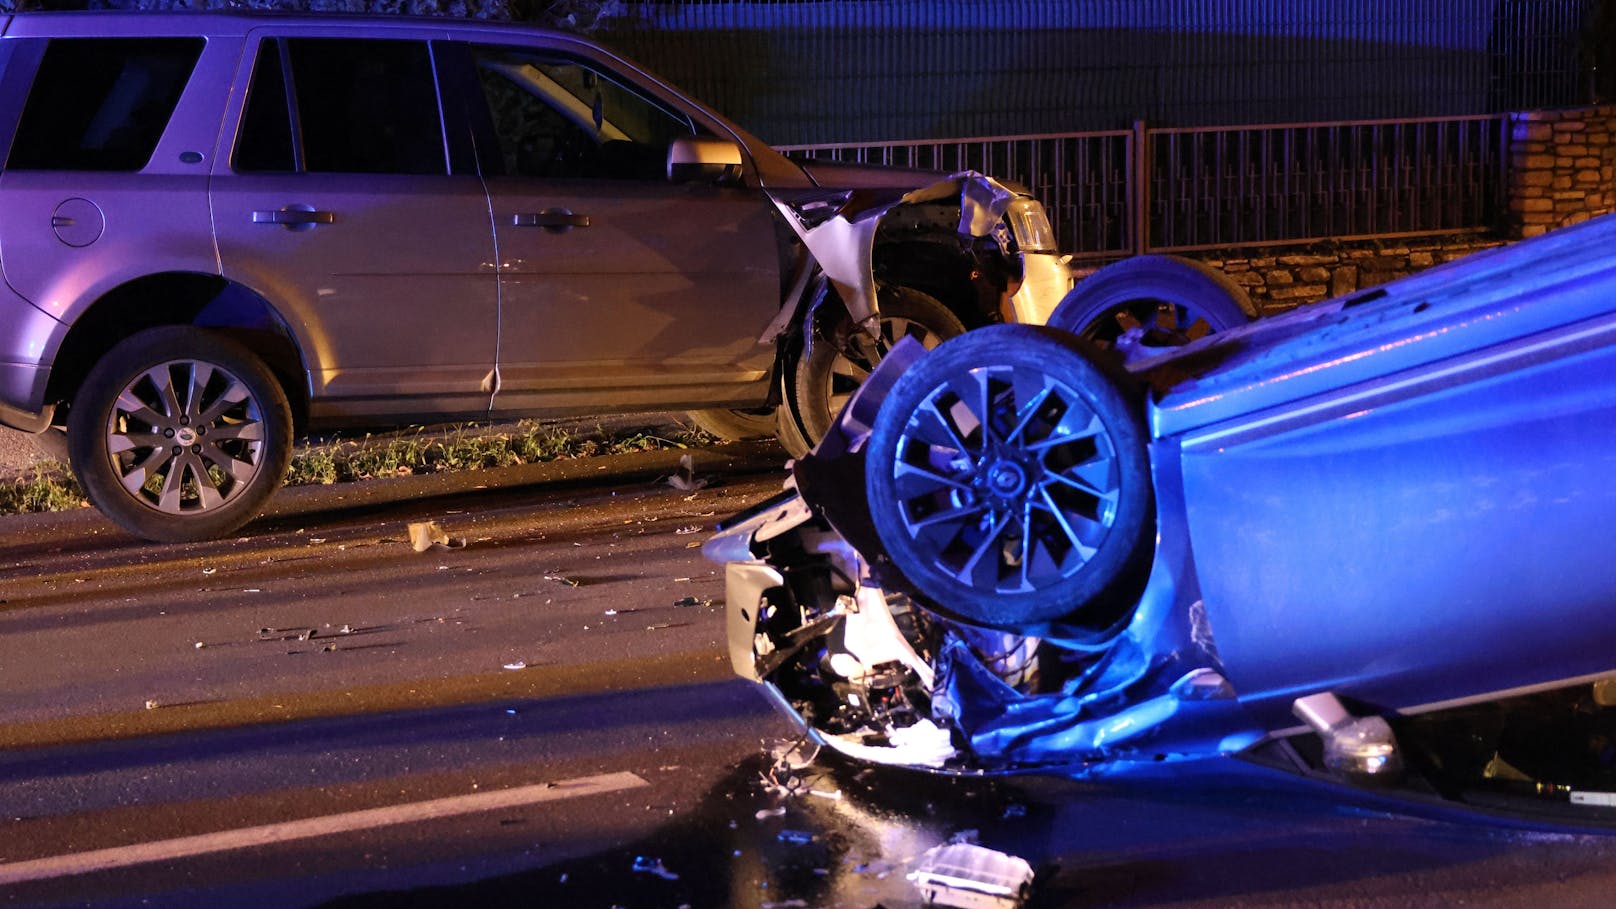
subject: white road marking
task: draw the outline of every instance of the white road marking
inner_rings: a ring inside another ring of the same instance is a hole
[[[648,786],[648,782],[632,772],[618,772],[543,784],[445,798],[285,822],[24,861],[0,864],[0,886],[62,877],[296,840],[561,800]]]

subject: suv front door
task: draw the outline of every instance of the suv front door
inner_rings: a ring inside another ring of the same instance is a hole
[[[215,168],[212,197],[223,275],[272,297],[299,336],[310,372],[311,414],[316,420],[463,419],[487,415],[498,334],[497,274],[486,193],[468,158],[461,173],[452,173],[430,46],[426,40],[341,39],[299,35],[276,37],[262,32],[230,166]]]
[[[501,288],[500,390],[493,401],[496,412],[519,414],[759,404],[766,398],[774,351],[757,340],[780,306],[779,249],[772,212],[762,193],[741,187],[669,183],[665,172],[667,149],[673,138],[697,131],[690,118],[650,99],[607,69],[578,58],[531,48],[460,44],[464,58],[456,68],[458,88],[467,98],[495,223]]]

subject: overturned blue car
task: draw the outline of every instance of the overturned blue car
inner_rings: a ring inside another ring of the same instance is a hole
[[[1616,561],[1608,554],[1616,508],[1616,219],[1611,215],[1384,285],[1166,348],[1142,347],[1126,333],[1105,351],[1084,343],[1065,305],[1044,326],[990,325],[928,350],[901,343],[888,354],[813,453],[795,462],[784,493],[727,522],[704,551],[727,567],[728,638],[735,672],[753,681],[816,742],[858,759],[943,772],[1108,774],[1143,764],[1234,756],[1278,769],[1492,809],[1616,820]]]

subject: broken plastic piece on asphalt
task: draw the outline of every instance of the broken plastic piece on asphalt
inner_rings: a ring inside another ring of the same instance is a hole
[[[778,832],[777,839],[781,842],[796,845],[807,845],[812,843],[815,838],[813,834],[809,832],[799,830],[788,829]]]
[[[704,528],[700,525],[689,525],[675,530],[675,535],[687,535],[701,532]]]
[[[697,478],[694,473],[693,466],[693,459],[688,453],[680,457],[679,468],[670,476],[666,480],[667,484],[681,491],[693,492],[707,486],[710,481],[706,478]]]
[[[659,858],[643,856],[636,856],[633,863],[632,870],[636,872],[652,874],[670,881],[679,879],[679,875],[667,869]]]
[[[466,540],[462,537],[452,538],[433,521],[409,523],[408,530],[412,548],[417,552],[425,552],[431,549],[457,549],[466,547]]]
[[[690,607],[711,605],[711,600],[705,600],[692,596],[685,596],[674,602],[674,606],[679,607]]]
[[[528,667],[525,661],[513,661],[503,665],[504,669],[513,671],[526,669]]]
[[[785,806],[780,806],[772,809],[763,809],[756,812],[756,819],[761,820],[773,817],[782,817],[786,812]]]
[[[964,909],[1017,909],[1028,896],[1034,876],[1031,866],[1023,859],[983,847],[962,843],[951,843],[932,848],[922,855],[916,867],[906,876],[917,888],[926,904]]]
[[[150,710],[157,709],[163,705],[156,699],[147,699],[145,702],[145,709]]]

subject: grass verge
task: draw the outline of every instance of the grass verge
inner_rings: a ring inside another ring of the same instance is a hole
[[[321,485],[385,477],[506,467],[553,460],[666,449],[698,448],[718,443],[720,439],[700,430],[681,426],[608,431],[599,427],[589,434],[570,431],[526,420],[507,433],[479,425],[464,425],[445,431],[418,427],[405,432],[351,439],[334,438],[296,446],[284,485]],[[47,461],[35,466],[29,474],[0,482],[0,515],[65,510],[86,505],[84,493],[66,466],[58,462]]]

